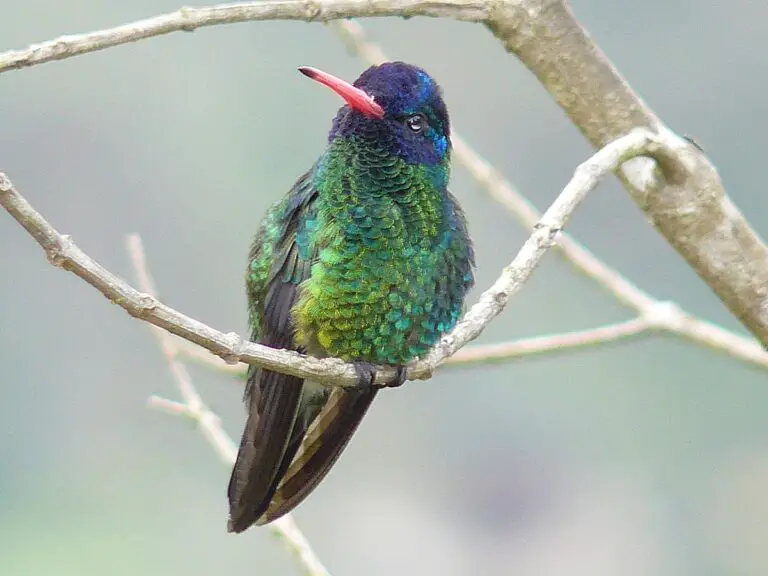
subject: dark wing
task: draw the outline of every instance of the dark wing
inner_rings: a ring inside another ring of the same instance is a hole
[[[294,431],[303,385],[303,379],[249,366],[245,396],[248,416],[228,488],[230,511],[228,531],[241,532],[258,520],[266,509],[285,469],[293,456],[294,448],[287,454]],[[253,339],[274,348],[299,349],[294,342],[291,311],[296,299],[298,285],[308,277],[316,252],[296,240],[307,220],[314,217],[316,193],[311,182],[311,171],[300,178],[285,199],[274,206],[267,215],[255,240],[250,254],[247,283]]]

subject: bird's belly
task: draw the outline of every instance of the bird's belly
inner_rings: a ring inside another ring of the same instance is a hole
[[[378,270],[363,272],[353,266],[346,267],[339,264],[313,272],[313,277],[301,286],[301,295],[292,312],[298,339],[311,353],[332,356],[348,361],[363,361],[381,364],[403,364],[426,353],[444,331],[454,325],[436,303],[438,299],[435,275],[426,273],[416,258],[399,266],[384,262]]]

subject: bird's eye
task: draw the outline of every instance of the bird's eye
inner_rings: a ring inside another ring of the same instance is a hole
[[[419,134],[423,132],[427,126],[427,120],[423,114],[415,114],[406,118],[405,123],[411,132],[415,134]]]

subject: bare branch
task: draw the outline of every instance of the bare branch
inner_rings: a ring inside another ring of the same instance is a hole
[[[716,325],[698,318],[686,312],[673,303],[669,302],[659,302],[654,310],[649,311],[648,316],[657,329],[666,331],[705,346],[715,351],[722,352],[759,367],[768,368],[768,353],[756,340],[750,339],[728,331]]]
[[[463,348],[447,360],[445,364],[456,365],[502,361],[535,355],[567,352],[587,347],[618,342],[636,336],[658,332],[664,332],[678,336],[761,368],[768,368],[768,354],[757,341],[748,339],[690,315],[679,308],[676,304],[668,302],[656,302],[645,313],[634,319],[584,330],[533,337],[495,344]]]
[[[572,351],[586,347],[615,342],[648,332],[651,326],[644,318],[636,318],[622,322],[585,330],[533,337],[504,343],[462,348],[446,362],[452,365],[459,364],[484,363],[556,352]]]
[[[195,8],[191,7],[182,8],[177,11],[90,33],[63,36],[22,49],[0,54],[0,72],[26,67],[71,57],[153,37],[181,31],[191,32],[198,28],[217,25],[269,20],[329,21],[342,18],[370,16],[415,16],[448,17],[471,22],[485,22],[491,17],[492,4],[483,0],[332,0],[274,0],[267,2],[246,2]]]
[[[170,414],[187,417],[196,422],[210,444],[223,462],[230,466],[234,464],[237,453],[237,447],[221,425],[219,417],[208,408],[194,386],[185,365],[178,359],[179,350],[172,335],[156,326],[150,325],[171,371],[183,400],[180,402],[153,395],[149,400],[149,406]],[[306,576],[330,576],[326,570],[293,519],[291,513],[268,525],[271,529],[298,558]],[[141,289],[149,295],[156,297],[157,291],[147,266],[146,257],[140,237],[134,234],[127,237],[126,244]]]
[[[637,159],[622,166],[618,173],[633,199],[659,231],[736,316],[765,346],[768,342],[768,249],[725,193],[716,170],[699,148],[682,139],[670,143],[668,160],[656,155],[657,164],[648,159]],[[487,25],[509,52],[514,53],[536,76],[590,142],[598,148],[637,127],[646,127],[653,131],[663,131],[663,123],[634,92],[593,41],[574,16],[565,0],[523,0],[497,3]]]
[[[666,332],[705,346],[715,351],[762,368],[768,368],[768,353],[754,340],[736,334],[686,313],[673,303],[655,301],[648,311],[639,317],[621,322],[577,331],[537,336],[493,344],[464,347],[444,362],[448,366],[459,366],[464,364],[506,361],[526,356],[563,353],[587,347],[612,343],[636,336],[658,332]],[[215,370],[242,377],[246,374],[244,364],[233,365],[228,364],[205,349],[186,340],[178,339],[176,344],[180,353],[191,360]]]
[[[125,309],[131,315],[204,347],[230,363],[243,362],[337,386],[356,386],[358,378],[354,366],[335,359],[319,359],[284,350],[278,350],[243,340],[234,333],[224,334],[161,303],[152,294],[138,291],[91,259],[67,237],[61,235],[17,192],[5,174],[0,173],[0,203],[41,245],[54,265],[72,272],[96,288],[109,300]],[[503,310],[510,296],[521,288],[558,235],[577,206],[605,175],[616,169],[623,161],[641,154],[660,154],[665,150],[664,137],[644,130],[638,130],[610,144],[577,168],[574,177],[543,217],[512,263],[506,267],[498,280],[480,298],[450,334],[445,335],[425,358],[412,364],[408,370],[408,379],[425,379],[430,377],[434,369],[466,344],[479,336],[487,324]],[[380,383],[394,379],[394,369],[381,366],[376,378]]]
[[[508,360],[524,356],[549,354],[569,351],[586,347],[610,343],[648,332],[654,327],[649,321],[643,318],[635,318],[623,322],[577,331],[530,337],[496,344],[466,346],[447,359],[445,365],[450,366]],[[212,355],[203,348],[184,340],[178,340],[178,353],[191,360],[215,370],[242,377],[247,372],[244,365],[231,365]]]

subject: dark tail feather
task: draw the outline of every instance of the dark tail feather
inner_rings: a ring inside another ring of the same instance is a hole
[[[283,478],[278,478],[278,486],[257,524],[262,525],[273,521],[292,510],[307,497],[327,474],[348,443],[376,395],[377,390],[363,391],[353,391],[335,388],[322,410],[310,427],[298,452],[292,457],[292,461]]]
[[[228,488],[228,494],[230,509],[228,531],[238,533],[244,531],[259,519],[268,507],[276,487],[276,475],[282,464],[296,416],[303,383],[302,379],[266,370],[253,368],[249,371],[247,388],[248,416]]]

